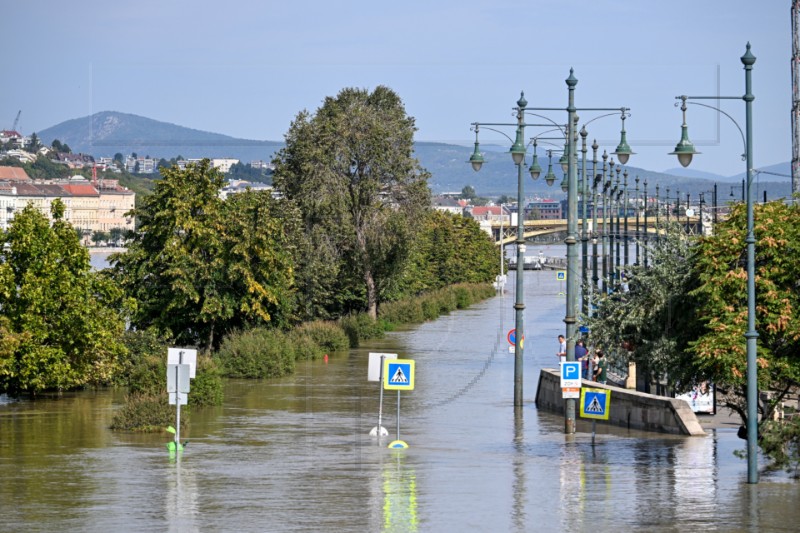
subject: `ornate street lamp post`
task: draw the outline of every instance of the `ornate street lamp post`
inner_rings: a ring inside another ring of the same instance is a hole
[[[743,100],[745,104],[745,135],[743,135],[746,167],[746,199],[747,221],[746,234],[747,262],[747,330],[744,335],[746,341],[747,367],[747,437],[748,483],[754,484],[758,482],[757,447],[758,415],[757,406],[758,391],[756,358],[757,354],[757,334],[755,322],[756,305],[755,294],[755,248],[753,202],[753,189],[752,110],[752,103],[755,98],[752,92],[752,71],[756,58],[751,52],[748,41],[745,54],[740,58],[745,72],[745,94],[741,96],[726,97],[720,96],[680,96],[683,118],[681,139],[672,154],[677,155],[680,162],[684,167],[689,165],[696,150],[689,140],[686,122],[686,100],[705,99],[717,100],[730,99]],[[737,127],[741,134],[741,129],[733,118],[725,112],[708,105],[690,102],[714,109],[728,117]]]

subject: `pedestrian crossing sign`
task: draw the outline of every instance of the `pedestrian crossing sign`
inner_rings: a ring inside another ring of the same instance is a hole
[[[383,386],[384,390],[414,390],[414,380],[415,360],[393,359],[395,360],[387,359],[384,362],[384,373],[383,371],[384,381]]]
[[[591,418],[595,419],[608,420],[609,416],[610,397],[611,391],[603,389],[582,388],[581,390],[580,409],[580,416],[584,418]]]

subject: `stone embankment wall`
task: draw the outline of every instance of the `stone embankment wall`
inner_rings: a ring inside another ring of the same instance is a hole
[[[582,387],[611,390],[609,416],[609,421],[598,420],[598,423],[607,423],[631,429],[695,436],[702,436],[706,435],[695,414],[686,402],[678,399],[652,395],[609,385],[583,380]],[[536,407],[549,411],[564,414],[566,401],[562,398],[559,370],[555,369],[543,369],[540,374],[536,398]],[[576,402],[576,417],[580,417],[580,407]]]

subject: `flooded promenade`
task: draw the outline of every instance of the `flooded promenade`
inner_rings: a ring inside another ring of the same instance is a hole
[[[540,368],[556,366],[557,334],[563,331],[564,298],[553,271],[528,271],[526,277],[524,407],[513,410],[514,363],[505,336],[513,326],[513,272],[509,277],[508,294],[411,329],[389,333],[387,337],[323,361],[299,362],[295,375],[275,381],[227,381],[224,406],[192,412],[190,426],[181,434],[190,441],[180,458],[170,458],[165,447],[169,433],[142,435],[110,432],[112,411],[122,405],[122,393],[109,391],[68,394],[58,400],[0,402],[0,522],[4,531],[132,531],[419,532],[636,531],[796,531],[800,520],[800,486],[781,473],[765,473],[757,486],[746,484],[746,463],[732,454],[745,447],[733,424],[708,424],[709,436],[691,438],[636,432],[598,425],[597,445],[591,446],[590,423],[579,420],[577,435],[564,436],[562,416],[539,411],[533,403]],[[368,352],[390,352],[416,361],[416,389],[401,394],[401,438],[410,445],[406,450],[388,450],[385,445],[396,436],[396,393],[386,391],[383,424],[390,433],[380,444],[367,432],[378,423],[378,383],[367,381]]]

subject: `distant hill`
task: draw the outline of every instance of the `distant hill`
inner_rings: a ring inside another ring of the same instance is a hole
[[[134,152],[141,156],[169,159],[180,155],[186,158],[207,157],[234,157],[246,163],[256,160],[270,161],[275,152],[284,146],[284,142],[240,139],[224,135],[192,129],[131,114],[106,111],[85,117],[66,121],[37,133],[42,142],[49,145],[55,138],[69,145],[73,152],[87,153],[97,157],[111,157],[118,152],[127,155]],[[479,172],[474,172],[468,162],[474,147],[430,142],[416,142],[414,155],[432,175],[429,185],[434,193],[459,192],[467,185],[473,186],[479,196],[494,198],[504,194],[517,197],[517,172],[508,155],[506,147],[488,145],[482,146],[486,163]],[[701,192],[709,193],[718,182],[718,198],[720,203],[741,180],[734,176],[728,178],[712,175],[704,175],[682,169],[662,173],[628,166],[628,188],[630,196],[635,194],[636,176],[640,178],[639,189],[643,193],[645,178],[648,183],[648,195],[654,195],[658,183],[662,198],[669,187],[671,197],[680,191],[683,199],[688,192],[696,200]],[[537,196],[555,198],[566,197],[560,188],[562,173],[556,157],[552,167],[558,179],[551,188],[546,185],[543,176],[534,182],[525,171],[525,193],[527,197]],[[758,195],[767,189],[770,199],[789,195],[789,181],[761,174]],[[540,152],[540,162],[546,174],[548,164],[547,157]],[[782,168],[780,164],[763,169]],[[710,203],[710,193],[706,197]]]
[[[66,121],[37,133],[43,143],[50,145],[55,138],[69,145],[73,152],[87,153],[99,157],[112,157],[116,153],[127,155],[135,152],[139,155],[170,159],[179,155],[186,158],[207,157],[234,157],[246,162],[254,160],[269,160],[282,143],[277,142],[239,139],[224,135],[192,129],[131,114],[106,111],[85,117]]]

